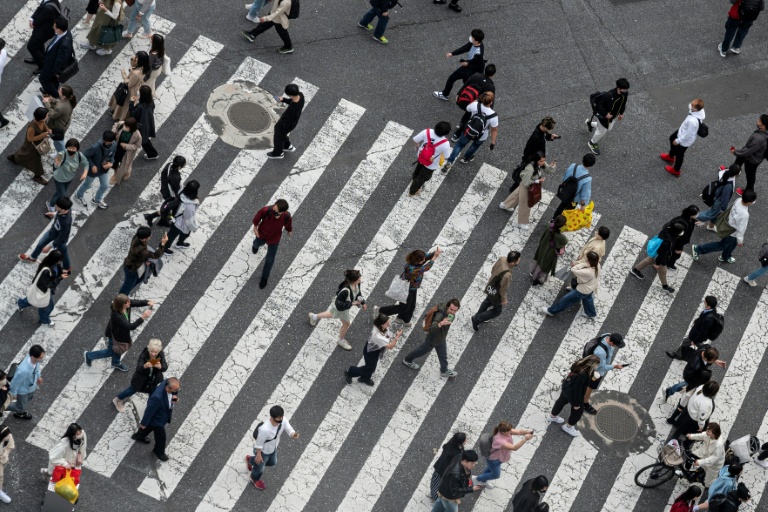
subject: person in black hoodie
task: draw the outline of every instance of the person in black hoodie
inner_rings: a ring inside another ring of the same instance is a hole
[[[28,64],[35,64],[39,70],[43,67],[45,56],[45,43],[54,36],[54,22],[56,18],[60,16],[61,10],[60,4],[58,0],[43,0],[33,13],[29,23],[32,33],[26,47],[32,58],[25,58],[24,62]]]
[[[646,267],[652,264],[657,271],[663,290],[670,294],[674,293],[675,289],[667,284],[667,266],[673,255],[679,251],[675,249],[675,242],[685,233],[686,224],[682,222],[674,222],[665,226],[657,237],[662,241],[654,256],[648,256],[639,262],[636,266],[631,269],[631,274],[639,279],[644,279],[645,277],[641,270]]]
[[[463,496],[474,491],[481,490],[481,486],[473,484],[471,472],[474,467],[477,463],[479,457],[474,450],[466,450],[460,456],[456,456],[453,460],[447,467],[441,479],[438,489],[438,498],[435,502],[431,512],[448,512],[453,510],[457,510]]]
[[[623,116],[625,111],[630,84],[626,78],[621,78],[616,81],[616,88],[600,94],[597,98],[593,106],[593,116],[585,121],[587,128],[590,133],[594,132],[588,143],[588,145],[593,154],[600,155],[598,143],[604,135],[614,127],[616,120],[623,121]]]
[[[459,138],[464,131],[467,123],[471,117],[472,113],[466,112],[466,108],[472,101],[461,98],[463,92],[469,88],[473,88],[476,93],[475,100],[484,93],[489,92],[494,93],[494,99],[496,90],[492,77],[496,74],[497,70],[495,64],[487,64],[483,73],[479,72],[475,73],[468,78],[458,92],[457,97],[457,105],[461,108],[464,113],[454,133],[451,137],[451,142],[457,142]],[[494,107],[492,102],[491,107]]]
[[[543,508],[544,503],[540,503],[543,496],[548,488],[549,482],[547,476],[540,475],[523,483],[520,490],[513,498],[512,503],[514,512],[538,512],[548,510],[548,506]]]
[[[286,97],[279,97],[275,96],[275,100],[280,104],[287,104],[288,106],[281,115],[275,126],[273,140],[273,150],[266,155],[270,159],[280,159],[284,158],[284,151],[294,152],[296,148],[291,143],[289,139],[289,135],[297,126],[305,104],[305,100],[304,96],[300,91],[298,85],[294,84],[290,84],[285,87],[284,92]]]
[[[442,452],[433,466],[434,471],[430,483],[430,498],[433,502],[437,500],[438,494],[438,490],[442,476],[445,472],[448,466],[455,458],[463,453],[466,442],[466,433],[462,432],[456,432],[442,447]]]
[[[43,252],[48,252],[51,248],[60,251],[63,257],[62,265],[64,269],[71,272],[71,263],[69,258],[67,245],[70,234],[72,222],[72,217],[70,211],[72,206],[72,202],[68,197],[64,196],[57,199],[55,206],[55,214],[50,230],[43,235],[34,250],[30,255],[20,254],[19,259],[26,262],[33,263],[37,262],[37,257]]]
[[[445,101],[449,99],[452,87],[456,81],[460,79],[464,82],[474,73],[483,72],[486,62],[484,58],[484,46],[482,42],[484,38],[484,32],[479,29],[473,29],[469,38],[469,42],[456,49],[451,52],[446,54],[447,58],[467,53],[469,58],[460,60],[460,67],[449,76],[442,91],[434,91],[432,96]]]
[[[186,158],[180,155],[176,155],[171,162],[165,165],[162,170],[160,177],[161,185],[160,192],[163,198],[163,202],[171,200],[179,195],[181,188],[182,179],[180,171],[186,164]],[[154,220],[160,216],[159,210],[149,214],[144,214],[144,218],[149,226],[151,227]]]
[[[684,388],[690,393],[697,387],[711,380],[712,372],[709,367],[714,364],[721,368],[725,368],[726,362],[719,359],[719,351],[714,347],[708,345],[698,349],[689,351],[683,354],[687,356],[687,363],[683,371],[683,381],[676,384],[670,387],[665,389],[665,401]]]
[[[576,361],[571,365],[569,374],[563,380],[560,395],[546,419],[550,423],[562,424],[562,430],[574,437],[581,435],[575,426],[583,414],[584,410],[583,404],[585,395],[590,382],[599,380],[600,375],[595,372],[600,363],[599,357],[595,355],[590,355]],[[571,406],[571,411],[567,423],[558,415],[568,402]]]
[[[690,243],[691,236],[696,226],[697,218],[700,210],[698,206],[694,205],[690,205],[682,211],[680,216],[676,217],[666,224],[662,229],[665,229],[678,221],[686,226],[682,235],[675,240],[672,254],[667,264],[668,270],[677,271],[676,262],[679,260],[686,245]]]
[[[713,329],[717,321],[717,306],[718,302],[716,297],[709,295],[704,298],[703,310],[695,320],[689,332],[678,349],[674,352],[666,351],[667,356],[673,359],[685,360],[690,355],[691,351],[700,348],[703,343],[709,340]]]

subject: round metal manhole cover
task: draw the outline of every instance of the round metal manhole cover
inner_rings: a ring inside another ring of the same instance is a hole
[[[232,103],[227,112],[227,116],[232,124],[241,131],[249,133],[259,133],[268,129],[271,125],[272,120],[270,115],[266,108],[259,104],[251,102],[241,102]]]
[[[614,405],[605,405],[599,409],[595,419],[598,430],[606,437],[615,441],[628,441],[634,438],[638,432],[638,428],[637,419],[625,408]]]

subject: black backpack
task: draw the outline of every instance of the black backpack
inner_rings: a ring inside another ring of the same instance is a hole
[[[741,0],[741,2],[738,11],[740,20],[745,21],[752,21],[756,20],[760,12],[760,0]]]
[[[719,178],[718,180],[714,180],[705,186],[700,195],[705,205],[711,207],[714,205],[717,195],[719,189],[729,183],[727,179],[724,183]]]
[[[713,341],[717,339],[722,332],[724,328],[724,316],[719,313],[713,312],[712,315],[715,321],[710,328],[710,330],[707,336],[709,340]]]
[[[597,91],[590,94],[589,99],[592,110],[593,113],[597,113],[599,109],[599,105],[598,105],[600,100],[603,95],[608,94],[605,92]]]
[[[583,175],[578,178],[575,177],[575,173],[578,167],[578,164],[574,164],[573,174],[570,176],[559,185],[556,196],[559,199],[563,202],[571,202],[575,196],[578,190],[579,182],[583,179],[590,177],[589,173]]]
[[[300,12],[300,4],[299,0],[291,0],[291,6],[288,13],[287,14],[287,18],[290,19],[295,19],[299,18]]]
[[[265,422],[259,422],[256,427],[251,436],[255,439],[254,440],[258,439],[258,436],[259,430],[264,423]],[[282,427],[282,423],[280,423],[276,432],[275,436],[270,440],[266,442],[269,442],[274,441],[278,436]]]
[[[709,132],[708,126],[702,121],[697,119],[697,120],[699,124],[697,131],[697,135],[702,138],[706,138],[708,136]]]
[[[158,225],[164,227],[170,227],[174,222],[176,213],[181,205],[182,202],[180,196],[176,196],[163,202],[159,209],[160,217],[158,221]]]
[[[503,277],[507,274],[512,272],[509,270],[505,270],[494,277],[491,281],[486,287],[484,291],[488,298],[495,302],[502,302],[502,298],[500,295],[500,287]]]
[[[758,258],[759,261],[763,267],[768,266],[768,242],[767,242],[762,245],[762,246],[759,253]]]
[[[496,112],[490,115],[487,115],[483,112],[481,103],[478,102],[477,106],[477,110],[471,117],[467,123],[463,134],[471,141],[478,141],[482,136],[486,128],[486,125],[489,120],[497,116]]]
[[[526,162],[522,162],[516,166],[513,170],[511,174],[512,179],[514,183],[519,184],[521,181],[521,174],[523,170],[524,170],[526,166]]]
[[[721,510],[726,510],[725,505],[730,505],[734,507],[738,508],[740,502],[735,501],[731,498],[730,494],[719,493],[709,498],[708,502],[709,512],[717,512]]]
[[[601,346],[605,351],[607,355],[609,353],[608,348],[602,341],[603,337],[610,336],[610,333],[606,333],[598,336],[598,337],[591,339],[584,344],[583,352],[582,357],[586,357],[590,355],[593,355],[597,347]]]

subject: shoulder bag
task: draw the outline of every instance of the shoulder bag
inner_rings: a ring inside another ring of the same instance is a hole
[[[118,355],[121,355],[125,353],[130,349],[132,344],[129,342],[125,342],[117,341],[114,337],[115,334],[113,328],[112,323],[112,319],[110,316],[110,332],[112,335],[112,352]]]
[[[117,87],[113,95],[115,102],[118,106],[124,106],[126,101],[127,101],[129,89],[127,84],[123,82],[120,82]]]
[[[36,149],[39,154],[44,156],[50,153],[53,148],[52,143],[50,137],[43,138],[43,140],[36,144],[33,143]]]
[[[38,308],[45,308],[50,304],[51,294],[51,290],[47,289],[44,293],[37,285],[41,275],[44,271],[50,273],[50,269],[46,267],[39,272],[33,281],[28,291],[26,297],[29,304]]]
[[[385,292],[385,296],[402,303],[407,302],[410,284],[410,280],[403,280],[401,276],[399,274],[393,278],[388,290]]]
[[[98,43],[100,45],[108,45],[115,44],[121,41],[124,29],[123,25],[118,22],[118,20],[111,20],[109,24],[101,27]],[[122,19],[123,9],[121,4],[119,12],[118,19]]]

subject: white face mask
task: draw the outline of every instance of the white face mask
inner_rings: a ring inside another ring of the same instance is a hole
[[[472,45],[474,42],[474,41],[472,37],[473,36],[469,36],[469,41]]]
[[[694,109],[692,103],[689,103],[688,108],[689,106],[689,111],[693,111]]]

